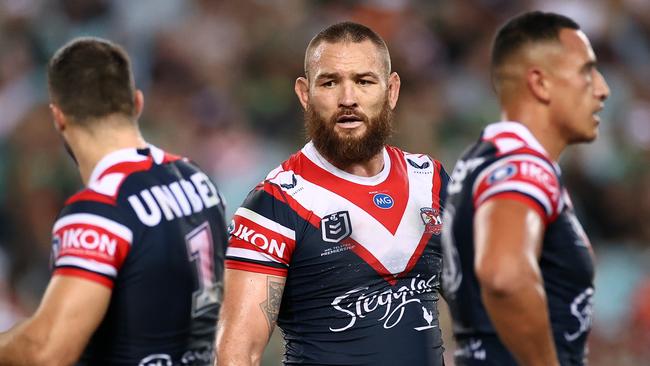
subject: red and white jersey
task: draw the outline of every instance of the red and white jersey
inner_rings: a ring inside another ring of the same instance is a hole
[[[53,275],[75,276],[99,283],[112,289],[110,304],[104,319],[92,337],[79,363],[83,365],[122,365],[153,364],[211,365],[215,326],[221,301],[223,265],[226,243],[226,231],[222,199],[207,175],[185,159],[165,153],[151,145],[145,149],[123,149],[107,155],[94,168],[86,188],[69,199],[53,226],[53,246],[52,255]]]
[[[439,162],[421,154],[410,154],[389,146],[383,150],[384,167],[378,175],[371,177],[359,177],[337,169],[319,154],[311,142],[268,175],[266,180],[256,187],[235,214],[230,230],[230,239],[226,263],[228,268],[287,277],[278,323],[283,330],[287,343],[286,362],[313,364],[396,364],[409,361],[413,364],[440,365],[442,348],[436,308],[441,268],[440,236],[442,207],[448,176]]]

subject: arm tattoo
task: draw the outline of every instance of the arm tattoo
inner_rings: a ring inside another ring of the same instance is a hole
[[[283,281],[279,281],[271,277],[267,277],[267,298],[264,302],[260,303],[260,307],[266,318],[268,323],[269,329],[271,332],[273,329],[279,313],[284,285]]]

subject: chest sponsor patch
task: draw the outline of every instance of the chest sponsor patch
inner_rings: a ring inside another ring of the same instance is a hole
[[[429,278],[422,278],[418,275],[402,286],[396,287],[389,287],[381,290],[369,291],[369,287],[361,287],[355,288],[335,298],[331,304],[333,309],[346,315],[345,320],[339,324],[330,326],[329,330],[335,333],[342,332],[354,327],[358,320],[366,317],[373,313],[381,314],[378,319],[384,329],[390,329],[396,326],[405,318],[410,318],[409,322],[420,323],[412,329],[421,331],[437,327],[435,313],[422,301],[429,297],[431,293],[435,293],[439,285],[437,274]]]
[[[383,193],[378,193],[373,196],[373,201],[376,206],[382,209],[388,209],[392,208],[394,204],[394,200],[393,199],[390,195]]]

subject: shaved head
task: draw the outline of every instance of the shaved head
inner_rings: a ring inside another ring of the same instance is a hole
[[[518,80],[524,75],[527,68],[533,64],[543,66],[542,64],[551,60],[550,53],[561,52],[560,33],[562,29],[580,30],[578,24],[569,18],[558,14],[535,11],[522,14],[510,20],[499,30],[493,44],[491,64],[492,81],[499,96],[506,90],[509,83]]]
[[[318,33],[310,42],[306,50],[304,64],[305,75],[309,78],[311,67],[320,57],[321,43],[361,43],[367,40],[373,43],[382,57],[386,76],[388,76],[391,70],[391,62],[388,49],[383,39],[375,32],[366,26],[352,22],[342,22],[330,26]]]

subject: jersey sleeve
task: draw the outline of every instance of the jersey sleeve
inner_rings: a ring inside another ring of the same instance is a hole
[[[546,160],[530,154],[517,154],[519,155],[506,156],[492,163],[482,170],[477,177],[472,189],[474,207],[478,208],[483,203],[494,198],[507,198],[521,201],[537,211],[546,223],[554,221],[562,209],[560,182],[553,166]]]
[[[290,264],[296,241],[295,226],[296,226],[295,213],[284,198],[282,187],[266,180],[251,192],[240,208],[236,211],[229,229],[230,235],[228,248],[226,254],[226,268],[242,270],[279,276],[286,276]]]
[[[133,239],[133,231],[122,222],[115,207],[107,208],[103,204],[95,202],[91,203],[85,202],[83,203],[76,203],[66,206],[53,226],[52,235],[52,257],[53,275],[66,275],[80,277],[91,280],[112,288],[115,280],[130,250]]]

